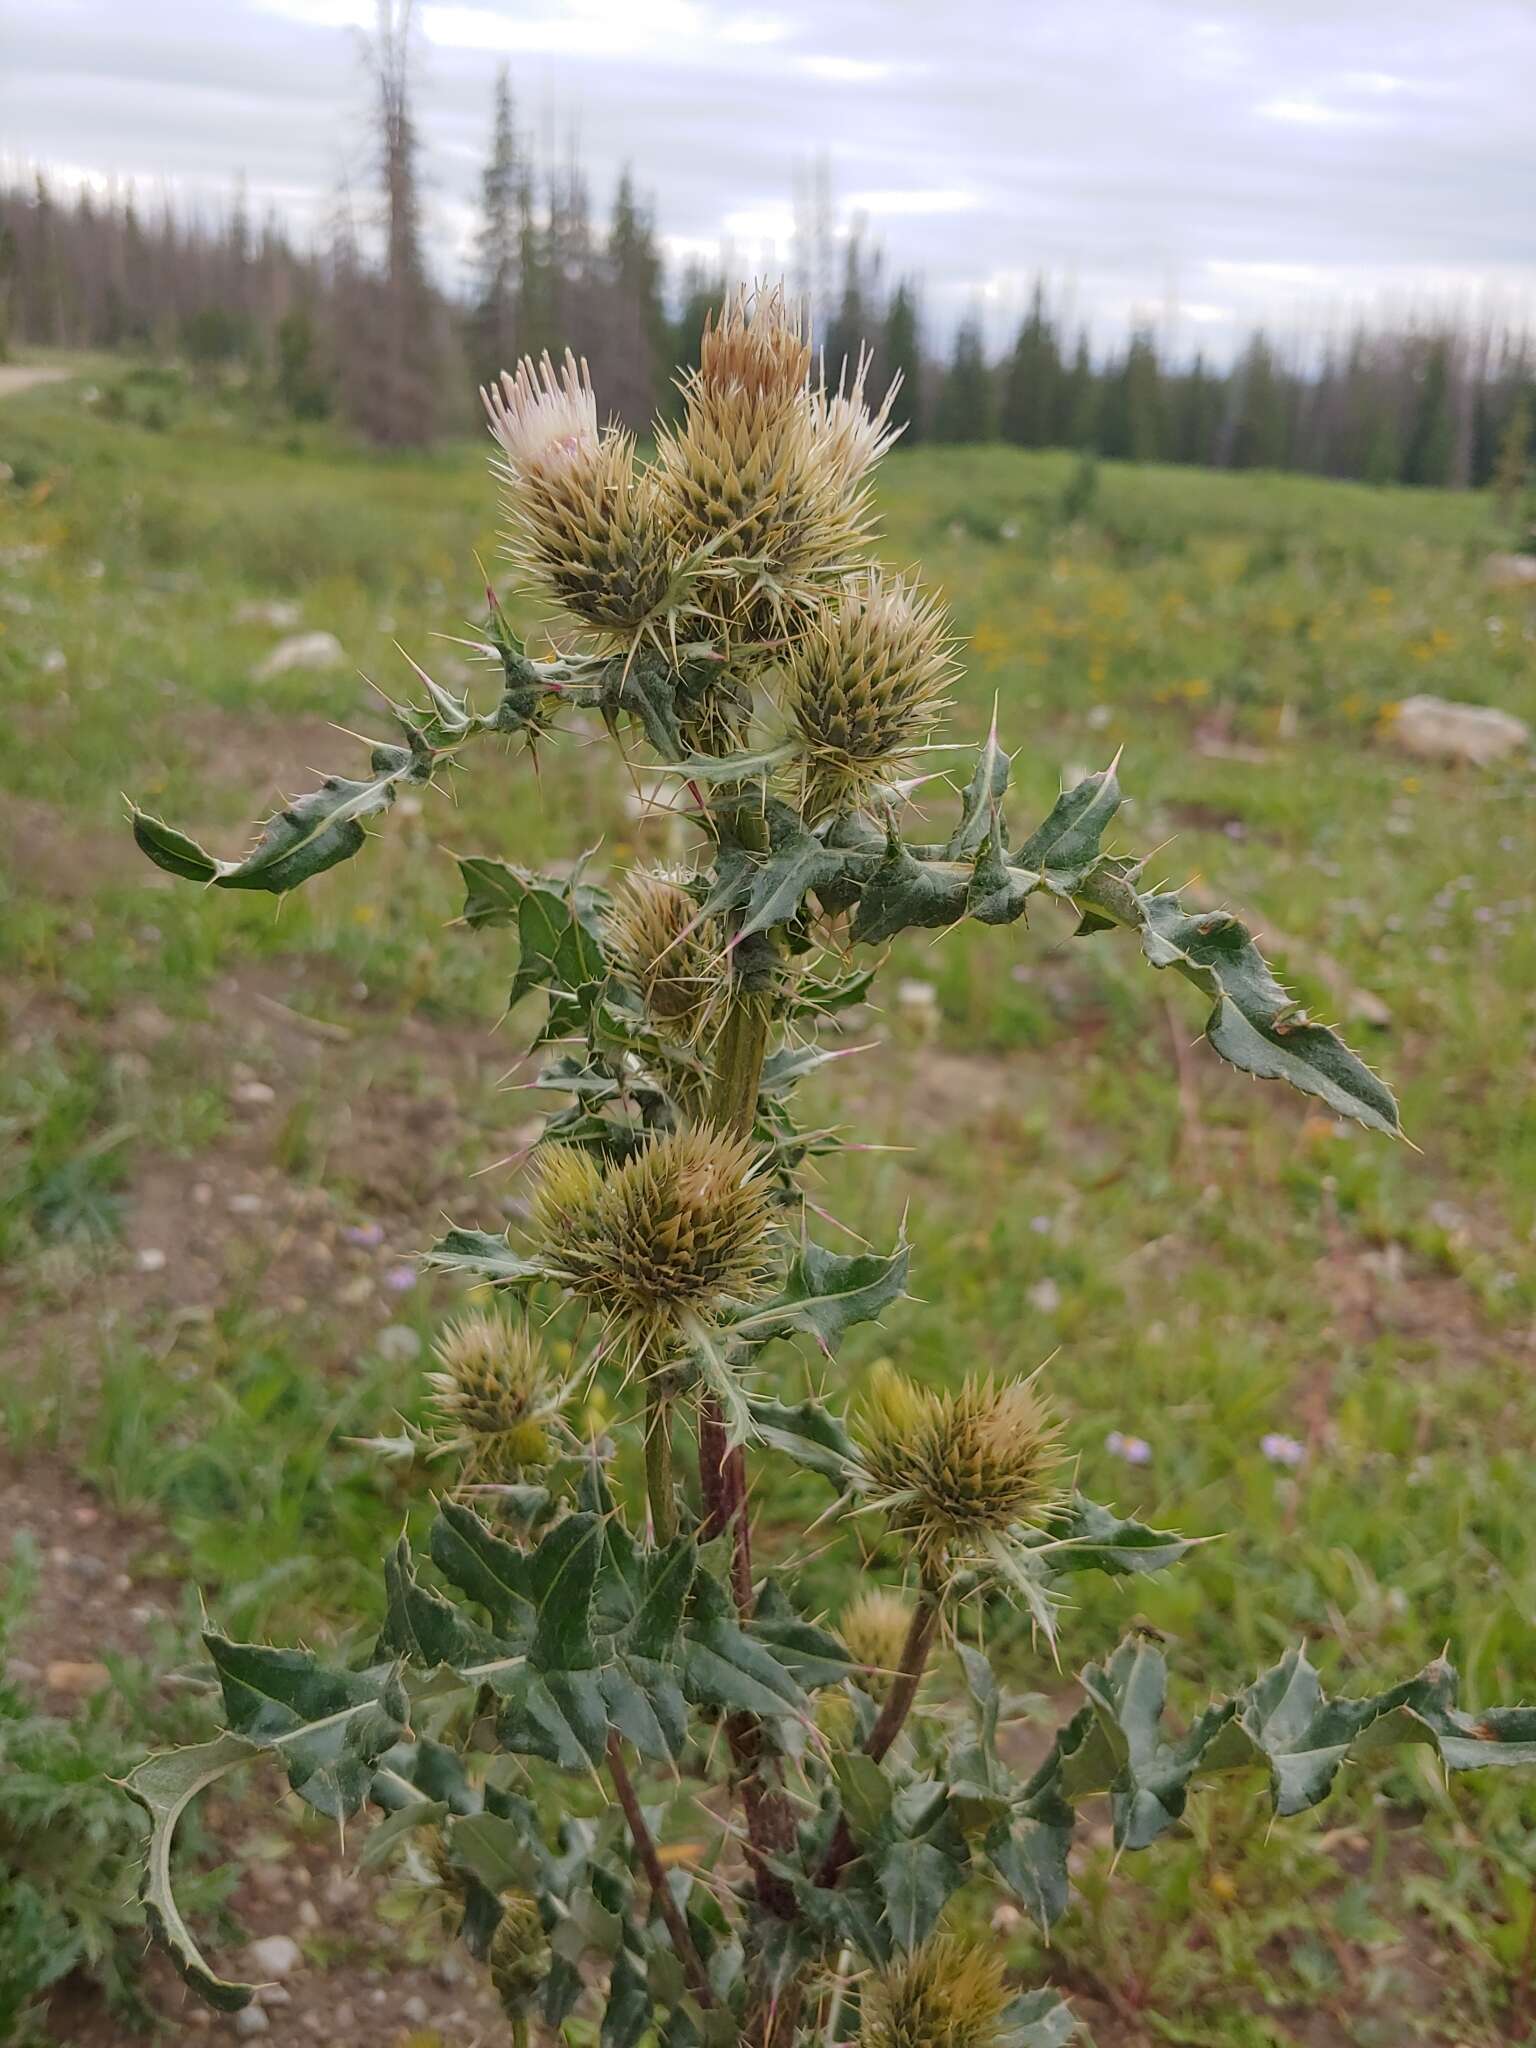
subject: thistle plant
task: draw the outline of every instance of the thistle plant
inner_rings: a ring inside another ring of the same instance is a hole
[[[143,1894],[153,1926],[192,1985],[225,2010],[249,1999],[199,1954],[170,1888],[172,1833],[195,1793],[254,1757],[275,1757],[303,1801],[338,1820],[374,1808],[368,1856],[416,1858],[503,2003],[512,2040],[555,2039],[582,2016],[608,2047],[862,2042],[865,2048],[1038,2048],[1070,2039],[1076,2022],[1051,1990],[1011,1983],[960,1897],[1004,1893],[1048,1931],[1068,1905],[1079,1808],[1107,1797],[1116,1845],[1139,1850],[1178,1824],[1193,1786],[1216,1773],[1262,1772],[1280,1816],[1317,1804],[1355,1749],[1424,1743],[1452,1770],[1536,1761],[1536,1708],[1463,1712],[1443,1661],[1377,1696],[1329,1700],[1301,1651],[1168,1732],[1164,1658],[1146,1630],[1079,1674],[1083,1702],[1028,1777],[997,1754],[1002,1695],[982,1643],[1009,1609],[1027,1617],[1041,1657],[1057,1656],[1066,1588],[1083,1571],[1124,1577],[1174,1568],[1193,1545],[1084,1499],[1062,1450],[1060,1399],[1026,1359],[937,1388],[883,1366],[850,1404],[838,1388],[839,1342],[906,1294],[910,1247],[843,1253],[817,1241],[805,1176],[839,1138],[795,1121],[794,1088],[826,1058],[821,1034],[868,994],[881,948],[904,931],[1018,923],[1032,902],[1065,910],[1084,940],[1119,929],[1200,991],[1211,1048],[1252,1077],[1283,1081],[1382,1135],[1399,1130],[1392,1092],[1283,991],[1240,920],[1144,886],[1142,861],[1106,844],[1121,801],[1115,764],[1074,784],[1022,835],[1006,816],[1011,761],[994,726],[956,773],[946,836],[920,839],[912,792],[956,761],[937,736],[955,668],[950,630],[935,599],[870,562],[869,472],[891,436],[860,368],[835,389],[815,381],[807,335],[778,292],[735,299],[712,325],[651,463],[600,418],[583,366],[525,363],[486,396],[513,564],[528,590],[567,622],[561,653],[533,657],[490,591],[483,646],[501,681],[487,709],[426,679],[361,778],[332,777],[271,816],[244,857],[226,861],[137,810],[135,838],[161,868],[212,887],[284,893],[354,855],[401,790],[441,782],[486,734],[551,746],[574,719],[594,720],[676,786],[692,843],[666,872],[535,874],[491,855],[461,861],[468,927],[517,941],[511,1001],[540,997],[539,1084],[554,1100],[528,1168],[526,1223],[505,1234],[451,1228],[425,1258],[482,1292],[440,1341],[421,1444],[440,1497],[423,1557],[404,1540],[384,1563],[384,1626],[352,1664],[207,1634],[228,1730],[201,1748],[149,1758],[131,1784],[154,1822]],[[748,1469],[799,1465],[898,1562],[831,1619],[806,1610],[803,1553],[755,1546]],[[643,1461],[581,1434],[571,1404],[596,1373]],[[784,1399],[797,1349],[828,1393]]]

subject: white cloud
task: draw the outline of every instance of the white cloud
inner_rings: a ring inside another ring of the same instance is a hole
[[[918,189],[878,189],[848,193],[845,204],[851,214],[868,214],[872,218],[912,217],[962,213],[974,210],[981,202],[974,191],[961,187]]]
[[[865,84],[880,82],[890,77],[894,68],[890,61],[820,53],[803,55],[798,60],[799,68],[811,77],[832,83]]]

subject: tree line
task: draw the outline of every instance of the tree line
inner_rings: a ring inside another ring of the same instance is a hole
[[[520,127],[506,70],[494,82],[475,236],[466,273],[449,291],[432,281],[424,250],[419,139],[412,113],[410,0],[384,0],[368,53],[374,159],[366,193],[337,192],[324,236],[300,251],[274,219],[253,226],[242,192],[219,221],[186,216],[166,200],[146,215],[131,192],[57,194],[44,173],[0,191],[0,344],[127,349],[181,357],[199,374],[255,377],[298,418],[336,413],[379,445],[415,445],[473,424],[473,389],[524,354],[570,347],[587,358],[604,404],[637,431],[676,404],[670,366],[695,362],[701,326],[731,284],[726,263],[665,274],[654,211],[626,169],[601,219],[576,149],[538,152]],[[886,281],[884,259],[857,228],[842,240],[841,278],[828,282],[833,233],[825,195],[791,267],[812,305],[823,361],[832,379],[869,344],[872,386],[902,377],[894,412],[908,444],[925,439],[1090,450],[1111,459],[1299,470],[1376,482],[1514,488],[1530,466],[1536,410],[1536,357],[1528,335],[1446,323],[1388,330],[1359,326],[1306,356],[1256,332],[1229,367],[1175,357],[1148,326],[1105,353],[1065,319],[1040,281],[1009,349],[989,359],[978,319],[964,319],[943,356],[925,347],[919,280]]]

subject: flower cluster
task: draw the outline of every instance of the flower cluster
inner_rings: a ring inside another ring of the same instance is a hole
[[[753,1143],[703,1127],[656,1136],[621,1164],[604,1169],[590,1153],[571,1146],[552,1146],[544,1153],[534,1194],[532,1223],[537,1253],[549,1275],[606,1319],[631,1366],[666,1364],[679,1347],[714,1328],[732,1308],[758,1298],[768,1281],[772,1207]]]
[[[870,527],[869,474],[896,436],[889,419],[895,384],[877,406],[867,399],[868,354],[833,388],[812,382],[812,351],[802,320],[780,290],[735,295],[703,334],[698,368],[682,380],[683,420],[660,432],[655,463],[639,467],[630,435],[600,427],[585,364],[526,361],[483,394],[500,455],[512,557],[525,579],[586,628],[632,646],[644,639],[675,655],[680,639],[705,657],[678,705],[687,745],[717,754],[740,746],[756,709],[753,682],[760,679],[777,700],[787,731],[792,793],[812,820],[857,808],[898,777],[940,717],[953,667],[946,617],[910,584],[861,566]]]
[[[991,1376],[966,1378],[953,1390],[925,1389],[884,1362],[872,1371],[854,1432],[862,1464],[861,1480],[870,1504],[884,1510],[891,1528],[910,1542],[926,1582],[940,1585],[958,1568],[1000,1562],[1000,1550],[1015,1529],[1036,1527],[1058,1502],[1061,1450],[1057,1425],[1031,1378],[1000,1381]]]

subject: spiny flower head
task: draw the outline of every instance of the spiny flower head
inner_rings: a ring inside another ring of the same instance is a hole
[[[434,1350],[440,1369],[427,1376],[438,1420],[450,1431],[449,1446],[463,1457],[465,1480],[501,1484],[513,1483],[525,1468],[545,1464],[549,1456],[548,1425],[558,1413],[565,1390],[553,1374],[541,1345],[524,1322],[513,1322],[495,1310],[472,1312],[447,1328]]]
[[[823,385],[811,395],[812,421],[819,460],[840,491],[852,498],[873,468],[899,436],[903,428],[890,426],[890,413],[902,381],[899,375],[893,380],[879,406],[872,412],[864,392],[872,362],[871,352],[862,348],[850,383],[844,363],[835,390]]]
[[[1016,1526],[1033,1526],[1057,1504],[1056,1480],[1061,1461],[1058,1427],[1031,1380],[970,1376],[953,1392],[923,1389],[887,1365],[876,1366],[855,1428],[868,1495],[887,1512],[892,1528],[910,1537],[924,1571],[934,1574],[947,1562],[986,1559]]]
[[[696,608],[704,630],[729,654],[773,650],[798,628],[818,585],[849,567],[849,521],[835,465],[824,460],[808,385],[810,351],[800,320],[778,291],[734,299],[720,320],[705,331],[699,369],[683,380],[684,418],[680,427],[660,437],[656,467],[659,494],[677,551],[683,558],[706,552],[712,572],[699,586]]]
[[[761,1294],[767,1279],[767,1254],[772,1211],[752,1144],[704,1126],[656,1136],[631,1157],[604,1173],[571,1168],[558,1146],[547,1153],[534,1203],[534,1227],[540,1254],[552,1276],[608,1318],[624,1336],[634,1363],[649,1353],[661,1358],[700,1324],[714,1325],[730,1306]]]
[[[659,1035],[679,1043],[693,1042],[706,1031],[722,977],[708,929],[700,923],[697,904],[685,885],[686,876],[651,870],[632,870],[604,919],[604,946],[621,980],[637,994]]]
[[[826,603],[785,664],[785,711],[797,737],[808,816],[817,817],[855,808],[875,787],[896,777],[938,722],[954,670],[947,620],[941,609],[900,579],[888,580],[873,568],[847,578],[835,602]]]
[[[953,1936],[938,1935],[863,1982],[860,1992],[861,2020],[858,2048],[1000,2048],[1004,2038],[1003,2015],[1011,1999],[1000,1956]]]
[[[859,1678],[864,1690],[877,1698],[882,1697],[900,1666],[911,1624],[913,1609],[900,1595],[883,1588],[873,1588],[859,1595],[843,1609],[837,1628],[855,1661],[863,1668]]]
[[[515,373],[481,394],[504,459],[498,464],[510,526],[507,552],[525,577],[584,623],[608,634],[633,636],[662,612],[675,592],[674,563],[659,500],[649,474],[636,471],[633,437],[617,428],[599,433],[594,399],[585,368],[568,353],[558,373],[546,354],[538,368],[526,357]]]
[[[502,1912],[489,1946],[488,1959],[491,1981],[507,2015],[516,2017],[526,2013],[541,1989],[550,1967],[550,1947],[536,1900],[526,1892],[510,1888],[499,1895]]]
[[[720,314],[708,317],[701,339],[699,368],[689,387],[703,397],[727,401],[738,392],[769,407],[793,402],[806,390],[811,364],[811,350],[802,309],[790,303],[781,284],[765,290],[736,289]]]
[[[585,464],[600,445],[596,405],[587,367],[568,350],[558,371],[547,351],[536,365],[531,357],[523,357],[515,372],[502,371],[499,381],[480,391],[493,433],[504,454],[504,474],[514,483],[567,466]]]

